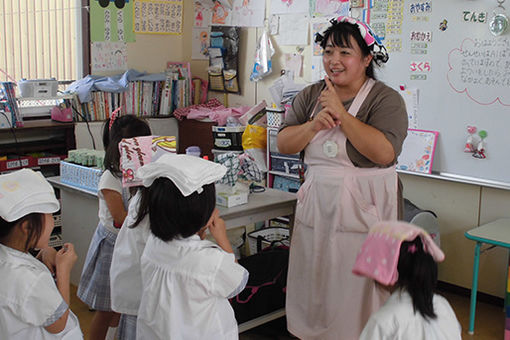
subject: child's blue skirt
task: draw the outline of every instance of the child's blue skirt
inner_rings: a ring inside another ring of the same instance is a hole
[[[120,318],[120,320],[117,333],[118,335],[118,340],[136,340],[136,330],[137,316],[135,315],[122,314]]]
[[[111,307],[110,286],[110,270],[113,252],[117,234],[113,233],[105,228],[100,222],[92,238],[86,258],[79,284],[77,295],[83,302],[93,309],[101,311],[112,311]]]

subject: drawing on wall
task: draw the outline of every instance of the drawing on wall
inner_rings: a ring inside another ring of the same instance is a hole
[[[271,14],[281,14],[302,13],[309,13],[309,1],[297,0],[272,0],[271,3]]]
[[[155,34],[182,34],[182,24],[183,6],[182,1],[164,1],[136,0],[133,14],[134,20],[134,30],[136,33]]]
[[[194,1],[194,24],[192,24],[196,27],[207,27],[211,25],[212,9],[213,5],[211,1],[207,0],[202,0],[200,1]]]
[[[217,24],[224,25],[229,24],[231,19],[230,14],[230,10],[217,1],[217,3],[216,1],[212,10],[212,24],[215,25],[219,25]]]
[[[113,2],[108,3],[106,7],[101,6],[97,0],[94,0],[90,2],[90,36],[91,42],[100,41],[110,41],[114,42],[118,41],[131,42],[135,42],[135,35],[133,31],[133,18],[132,14],[133,8],[133,1],[126,2],[122,8],[117,8]]]
[[[210,31],[210,27],[193,27],[192,42],[192,59],[201,60],[209,60],[209,55]]]
[[[123,71],[127,69],[127,44],[124,42],[91,42],[91,73],[109,71]]]
[[[349,0],[315,0],[315,6],[313,7],[315,15],[324,16],[349,16]]]
[[[322,49],[319,42],[315,42],[315,37],[317,33],[321,33],[325,31],[331,24],[330,24],[328,19],[324,18],[323,20],[316,22],[312,22],[311,25],[311,39],[313,43],[313,56],[322,56]]]
[[[508,60],[508,55],[510,55],[510,38],[499,38],[477,39],[466,38],[461,43],[459,47],[451,50],[448,55],[448,61],[449,69],[447,75],[448,82],[451,88],[456,92],[460,94],[464,93],[469,99],[478,104],[483,105],[490,105],[494,103],[499,103],[505,106],[510,106],[510,95],[508,91],[508,86],[510,86],[510,72],[506,71],[509,65]]]

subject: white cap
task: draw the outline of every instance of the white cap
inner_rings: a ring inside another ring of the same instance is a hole
[[[23,169],[4,175],[0,175],[0,215],[5,221],[10,222],[15,221],[31,213],[52,213],[58,211],[60,206],[56,198],[52,187],[40,172],[36,172],[30,169]]]
[[[200,194],[204,185],[216,182],[225,175],[227,168],[223,165],[194,156],[168,153],[162,156],[154,162],[145,165],[137,169],[136,176],[141,179],[145,187],[150,187],[156,178],[163,177],[170,179],[177,187],[185,197],[196,191]]]

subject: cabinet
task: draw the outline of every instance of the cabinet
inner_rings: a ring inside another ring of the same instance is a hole
[[[59,174],[59,166],[60,160],[66,157],[68,150],[75,148],[74,123],[61,123],[55,122],[49,120],[40,120],[24,121],[24,127],[12,129],[0,129],[0,174],[14,170],[28,167],[40,171],[46,176],[53,176]],[[61,235],[62,224],[60,210],[53,215],[55,223],[55,227],[51,236],[49,246],[58,247],[62,245],[62,239]],[[60,200],[60,192],[56,189],[56,195]]]
[[[281,154],[277,147],[277,138],[278,128],[274,127],[267,127],[267,160],[268,168],[267,179],[268,187],[290,192],[297,192],[300,186],[299,168],[304,166],[301,161],[299,153],[291,155]]]
[[[58,174],[59,161],[67,156],[67,151],[75,148],[74,127],[74,123],[63,123],[55,122],[49,120],[42,120],[24,121],[24,127],[12,129],[0,129],[0,173],[26,167],[34,168],[39,170],[45,174]]]

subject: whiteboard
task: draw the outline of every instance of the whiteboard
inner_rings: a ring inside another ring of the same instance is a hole
[[[401,38],[401,52],[390,51],[390,60],[377,73],[378,78],[397,90],[402,85],[406,88],[417,88],[419,96],[414,128],[439,132],[432,172],[471,177],[477,179],[510,183],[510,30],[498,37],[493,37],[488,28],[488,22],[497,4],[495,0],[480,0],[474,1],[450,0],[409,1],[404,0],[401,33],[388,33],[389,24],[394,18],[381,18],[381,14],[375,10],[371,12],[371,25],[380,28],[382,23],[386,23],[386,34],[384,42],[393,44]],[[467,126],[475,126],[479,130],[486,130],[488,135],[485,141],[485,159],[476,158],[470,153],[465,153],[464,149],[468,135]],[[411,13],[411,5],[426,2],[431,5],[431,12],[417,15]],[[424,45],[409,41],[413,31],[418,33],[414,37],[428,38],[418,32],[430,32],[431,40]],[[486,23],[472,21],[480,13],[486,13]],[[440,30],[440,23],[447,19],[447,27],[445,31]],[[389,5],[398,1],[386,0]],[[420,77],[426,80],[415,79]]]

